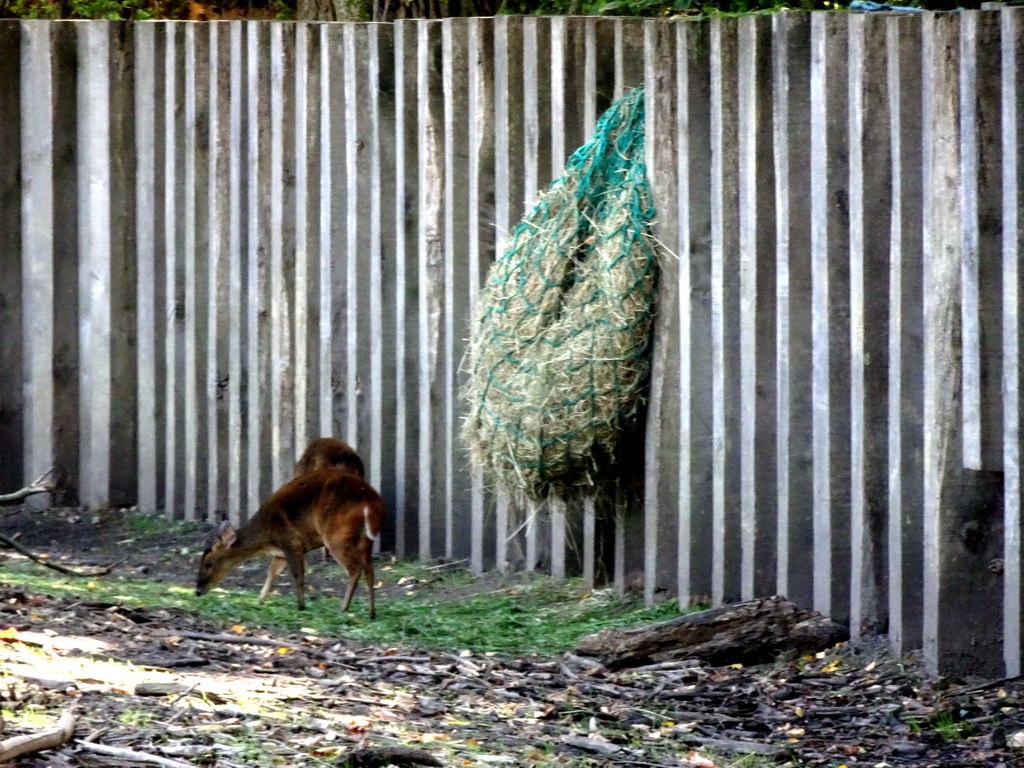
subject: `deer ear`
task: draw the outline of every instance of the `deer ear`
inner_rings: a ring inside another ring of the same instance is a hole
[[[237,533],[230,523],[226,520],[221,523],[219,530],[219,538],[222,543],[227,546],[231,546],[235,541],[237,537]]]

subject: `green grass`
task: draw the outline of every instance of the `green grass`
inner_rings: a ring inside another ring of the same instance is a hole
[[[947,742],[959,741],[973,735],[973,730],[970,724],[957,719],[954,717],[953,713],[948,710],[940,710],[932,718],[930,724],[933,730],[938,733],[943,740]]]
[[[408,645],[429,649],[514,653],[559,653],[574,647],[579,636],[610,627],[626,627],[666,619],[679,614],[675,602],[647,608],[635,599],[620,599],[607,590],[587,593],[578,579],[556,584],[541,576],[521,576],[505,584],[479,581],[465,570],[433,571],[403,562],[378,568],[378,578],[393,586],[404,577],[411,588],[415,580],[432,583],[399,593],[378,594],[376,622],[366,618],[365,592],[361,584],[349,615],[340,614],[340,598],[322,593],[309,595],[305,612],[296,611],[292,581],[285,574],[278,582],[279,592],[259,606],[256,592],[232,587],[230,575],[224,589],[218,589],[201,598],[195,597],[190,586],[169,585],[142,579],[88,579],[62,577],[31,563],[9,561],[0,567],[0,579],[38,593],[193,612],[223,626],[242,625],[249,631],[262,628],[340,638],[381,645]],[[339,592],[344,580],[339,572]]]

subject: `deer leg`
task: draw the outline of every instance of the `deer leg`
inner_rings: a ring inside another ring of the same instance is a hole
[[[305,558],[303,553],[294,551],[287,552],[287,561],[293,576],[295,584],[298,610],[304,610],[305,606],[304,588],[305,586]]]
[[[258,603],[263,603],[270,592],[274,582],[278,576],[283,570],[287,564],[287,560],[283,557],[276,556],[271,558],[269,563],[265,582],[258,598]]]
[[[374,586],[375,579],[372,562],[368,558],[364,567],[366,583],[368,595],[369,618],[373,621],[376,617],[375,609]]]
[[[341,611],[343,613],[347,612],[353,598],[360,576],[360,572],[358,568],[349,567],[345,566],[349,574],[349,582]]]

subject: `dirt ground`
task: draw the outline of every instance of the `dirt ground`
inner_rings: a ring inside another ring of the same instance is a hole
[[[588,766],[753,766],[765,764],[820,766],[980,766],[1004,768],[1024,765],[1024,681],[925,680],[912,659],[892,659],[881,642],[847,645],[835,652],[759,667],[711,667],[692,660],[618,672],[574,655],[520,657],[363,646],[309,632],[292,635],[239,635],[185,611],[147,610],[116,603],[52,597],[4,584],[4,567],[14,554],[0,548],[0,706],[9,721],[0,741],[49,728],[61,712],[76,712],[75,739],[58,748],[17,758],[12,765],[36,767],[150,765],[339,765],[349,757],[355,765],[417,764],[457,765]],[[119,563],[117,572],[189,587],[207,532],[159,525],[140,527],[118,510],[92,515],[73,510],[20,511],[0,510],[0,531],[54,561],[78,567]],[[311,580],[326,589],[330,578],[342,586],[337,569],[313,553]],[[258,588],[264,576],[261,565],[232,577],[232,583]],[[423,751],[410,756],[386,751],[401,747]],[[387,586],[377,605],[386,611]]]

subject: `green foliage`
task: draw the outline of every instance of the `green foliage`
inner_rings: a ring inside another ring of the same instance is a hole
[[[0,1],[1,16],[30,19],[63,19],[98,20],[146,20],[155,18],[156,14],[154,3],[150,0],[8,0],[4,2]]]
[[[308,597],[306,611],[296,611],[292,584],[286,576],[281,579],[278,594],[272,594],[263,605],[257,603],[258,592],[232,588],[230,576],[224,587],[197,599],[189,586],[169,585],[141,579],[67,579],[28,563],[6,563],[0,570],[0,580],[46,594],[194,612],[224,626],[241,625],[250,630],[261,628],[334,636],[381,645],[407,644],[427,649],[462,650],[511,653],[557,653],[573,648],[579,636],[610,627],[633,626],[678,616],[678,608],[673,601],[648,609],[635,599],[621,599],[605,590],[588,593],[577,579],[559,585],[542,576],[525,576],[497,585],[461,570],[439,576],[418,566],[403,564],[388,572],[378,573],[392,589],[378,591],[378,620],[371,622],[366,618],[365,593],[361,586],[350,613],[340,614],[340,597],[326,592]],[[429,586],[394,590],[403,575],[407,583],[432,581]],[[337,573],[338,594],[343,591],[345,577]]]
[[[533,15],[592,15],[638,17],[650,17],[686,15],[738,14],[787,8],[810,10],[831,7],[840,7],[841,3],[831,3],[820,0],[506,0],[502,8],[502,13]]]
[[[17,18],[32,19],[57,19],[62,17],[62,8],[60,3],[49,0],[10,0],[4,4],[4,16]]]

